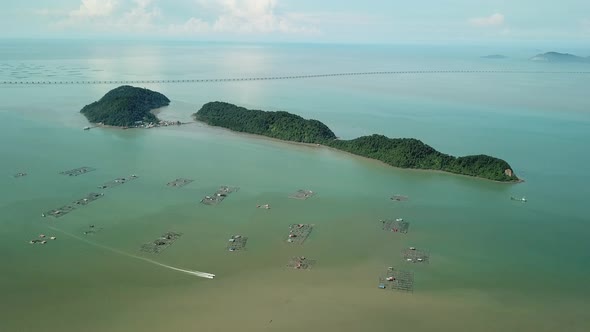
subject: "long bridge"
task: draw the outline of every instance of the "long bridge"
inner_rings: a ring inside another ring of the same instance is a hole
[[[179,79],[162,79],[140,80],[62,80],[46,81],[42,80],[34,81],[24,81],[16,80],[0,81],[0,86],[19,85],[78,85],[115,84],[119,85],[136,84],[167,84],[190,83],[240,82],[245,81],[291,80],[298,79],[323,78],[331,77],[350,76],[385,75],[416,75],[439,74],[548,74],[585,75],[590,74],[590,71],[547,71],[541,70],[537,71],[531,70],[412,70],[408,71],[382,71],[360,72],[329,73],[319,74],[311,74],[287,76],[269,76],[253,77],[231,78]]]

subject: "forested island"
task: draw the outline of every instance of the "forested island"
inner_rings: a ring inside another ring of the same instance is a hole
[[[213,126],[217,126],[226,128],[236,131],[266,136],[283,140],[305,143],[318,143],[336,139],[336,135],[322,122],[315,120],[307,120],[297,115],[282,111],[272,112],[257,110],[251,110],[231,104],[222,102],[212,102],[204,105],[194,116],[196,120],[201,121]]]
[[[547,52],[545,53],[537,55],[529,59],[532,61],[542,62],[561,63],[590,63],[590,57],[583,57],[567,53],[551,52]]]
[[[442,171],[503,182],[519,182],[519,178],[514,174],[510,165],[504,160],[485,155],[477,155],[461,157],[456,157],[442,153],[417,139],[405,138],[391,138],[381,135],[364,136],[350,140],[341,140],[322,122],[315,120],[308,120],[296,115],[284,111],[272,112],[257,110],[251,110],[224,102],[211,102],[204,105],[198,112],[194,114],[194,118],[209,125],[221,127],[240,132],[261,135],[293,142],[320,144],[357,155],[377,160],[396,167]]]
[[[155,126],[161,122],[158,119],[151,111],[158,108],[169,105],[170,101],[167,97],[160,93],[147,89],[134,87],[125,85],[127,86],[121,86],[110,91],[99,100],[83,107],[80,112],[86,116],[91,123],[101,123],[105,125],[121,127],[134,127],[145,126],[143,127]]]

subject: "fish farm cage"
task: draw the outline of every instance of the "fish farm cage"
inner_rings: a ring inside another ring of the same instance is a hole
[[[202,203],[206,205],[216,205],[220,203],[232,193],[239,191],[239,187],[221,186],[213,195],[209,196],[207,196],[201,200],[201,204]]]
[[[393,201],[406,201],[410,198],[408,196],[402,195],[395,195],[390,198]]]
[[[314,196],[315,194],[313,191],[309,190],[303,190],[301,189],[297,191],[289,196],[289,198],[297,199],[301,200],[305,200]]]
[[[96,200],[104,196],[104,194],[100,193],[91,193],[82,198],[74,201],[74,205],[83,206],[87,205]]]
[[[402,255],[406,262],[413,263],[429,263],[429,253],[425,250],[421,249],[417,249],[413,247],[409,247],[411,248],[405,249],[402,251]]]
[[[98,227],[94,225],[90,225],[87,227],[83,228],[82,233],[85,235],[93,235],[99,233],[103,229],[102,227]]]
[[[311,270],[314,266],[316,264],[316,260],[313,260],[303,256],[299,256],[301,257],[292,257],[288,263],[286,267],[299,270]]]
[[[241,235],[234,235],[229,238],[228,243],[226,249],[231,252],[238,251],[244,251],[249,237],[245,237]]]
[[[409,228],[409,222],[405,221],[401,218],[396,218],[398,219],[388,220],[381,220],[382,225],[382,229],[386,231],[390,231],[396,233],[401,233],[405,234],[408,232]]]
[[[383,275],[379,277],[379,281],[378,288],[382,289],[402,291],[413,292],[414,286],[414,277],[413,272],[400,270],[390,267]]]
[[[310,235],[313,229],[313,225],[309,224],[291,224],[289,227],[289,234],[287,238],[287,242],[292,244],[296,244],[300,245],[303,244]]]
[[[189,184],[195,180],[190,179],[180,178],[179,178],[167,183],[167,186],[171,187],[175,187],[178,188],[183,187]]]
[[[126,183],[133,180],[137,179],[139,177],[136,175],[132,175],[128,177],[120,177],[108,182],[103,184],[103,185],[98,186],[99,189],[106,189],[115,187]]]
[[[105,195],[101,193],[91,193],[80,199],[75,200],[71,204],[65,205],[56,209],[53,209],[42,214],[42,216],[51,216],[57,218],[61,217],[71,212],[77,208],[83,206],[85,206],[98,199]]]
[[[165,233],[157,239],[149,243],[142,245],[141,251],[154,254],[159,254],[173,244],[177,240],[182,236],[182,233],[172,232]]]
[[[88,173],[89,172],[94,171],[97,169],[90,167],[80,167],[78,168],[61,172],[60,173],[60,174],[70,176],[77,176]]]

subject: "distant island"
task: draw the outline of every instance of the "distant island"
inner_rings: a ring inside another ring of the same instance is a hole
[[[488,59],[506,59],[507,57],[508,56],[497,54],[493,54],[491,55],[481,56],[481,58]]]
[[[100,123],[104,125],[122,127],[126,128],[131,127],[141,127],[148,128],[154,126],[158,126],[161,122],[151,111],[158,108],[169,105],[170,101],[167,97],[160,93],[147,89],[134,87],[125,85],[127,86],[121,86],[110,91],[99,100],[83,107],[80,112],[86,116],[91,123]]]
[[[549,52],[539,54],[529,59],[532,61],[542,62],[563,63],[590,63],[590,57],[582,57],[567,53]]]
[[[502,182],[520,182],[519,178],[514,174],[511,167],[506,161],[486,155],[477,155],[461,157],[456,157],[441,153],[417,139],[405,138],[391,138],[381,135],[373,135],[360,137],[352,140],[341,140],[322,122],[315,120],[308,120],[296,115],[284,111],[272,112],[257,110],[251,110],[224,102],[211,102],[204,105],[198,112],[193,115],[195,119],[212,126],[222,127],[235,131],[265,136],[293,142],[320,144],[336,149],[383,162],[392,166],[403,168],[434,170],[477,177]]]

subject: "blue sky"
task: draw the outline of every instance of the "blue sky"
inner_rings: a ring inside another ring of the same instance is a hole
[[[536,0],[350,0],[97,0],[32,0],[28,1],[3,1],[0,13],[0,38],[101,38],[132,39],[136,38],[183,39],[231,41],[281,41],[363,43],[441,43],[464,42],[490,43],[495,42],[556,42],[582,44],[590,42],[590,0],[566,0],[558,1]]]

